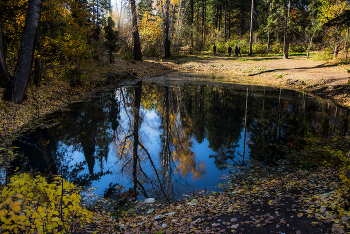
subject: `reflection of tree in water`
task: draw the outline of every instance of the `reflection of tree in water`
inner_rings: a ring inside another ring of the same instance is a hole
[[[112,138],[112,133],[108,130],[110,125],[117,124],[114,122],[110,122],[109,120],[118,122],[118,115],[115,110],[118,110],[118,104],[112,95],[110,99],[102,98],[95,98],[90,101],[82,103],[76,103],[70,106],[70,111],[56,112],[48,116],[46,119],[51,120],[57,120],[60,125],[55,125],[46,129],[38,129],[22,138],[21,151],[23,155],[29,159],[29,163],[32,169],[38,169],[43,173],[63,174],[64,177],[81,186],[90,186],[92,181],[98,179],[107,172],[103,172],[103,164],[107,160],[109,150],[108,146]],[[73,160],[71,156],[76,149],[84,154],[85,160],[86,161],[72,165]],[[94,171],[95,162],[99,161],[100,169],[98,172]],[[86,166],[87,164],[89,174],[82,174]],[[59,169],[52,169],[56,167]]]
[[[72,105],[69,112],[57,112],[47,118],[58,119],[60,124],[46,129],[39,129],[25,137],[23,141],[32,143],[21,146],[29,160],[25,163],[17,162],[22,170],[37,168],[42,172],[62,173],[80,185],[90,185],[92,180],[99,179],[103,174],[104,163],[107,159],[110,141],[114,143],[122,172],[133,179],[131,189],[146,196],[169,200],[177,197],[176,190],[180,182],[178,178],[191,176],[195,179],[200,178],[206,173],[206,164],[198,160],[193,150],[194,142],[202,143],[207,138],[210,147],[214,152],[215,165],[220,169],[225,169],[228,161],[233,160],[242,165],[237,148],[240,139],[248,143],[250,158],[269,164],[273,164],[294,148],[302,147],[302,138],[308,134],[327,137],[348,135],[349,110],[324,103],[308,102],[304,95],[295,101],[295,94],[285,90],[250,88],[248,96],[246,90],[208,85],[197,86],[189,85],[162,87],[148,83],[138,83],[135,88],[122,88],[116,94],[106,98],[95,98],[89,101]],[[158,156],[145,147],[147,136],[140,131],[141,124],[145,124],[144,113],[142,109],[155,111],[161,119],[159,129],[161,133],[160,138],[161,148]],[[72,153],[76,150],[84,153],[85,161],[72,166]],[[82,174],[86,167],[89,173]]]
[[[244,118],[244,99],[242,95],[238,95],[230,91],[229,87],[205,86],[197,87],[195,86],[183,87],[183,95],[186,111],[195,124],[191,130],[196,137],[197,141],[200,142],[205,138],[209,141],[209,147],[217,154],[209,156],[214,158],[214,162],[218,169],[222,170],[226,168],[227,161],[235,158],[235,150],[238,145],[238,143],[243,125],[241,120]],[[185,126],[186,122],[182,121]]]
[[[131,89],[128,93],[121,89],[120,96],[122,100],[125,113],[127,119],[125,123],[118,126],[115,142],[115,146],[117,149],[117,157],[119,158],[119,162],[122,166],[121,171],[127,174],[131,174],[133,184],[132,189],[133,196],[137,196],[138,192],[141,192],[143,196],[148,197],[149,193],[155,194],[158,198],[165,198],[168,202],[169,200],[168,196],[164,190],[160,177],[150,154],[144,145],[140,136],[140,126],[143,120],[142,116],[140,116],[140,108],[142,92],[142,82],[138,82],[135,86],[133,94]],[[151,175],[147,175],[148,170],[147,167],[150,163],[152,172]],[[149,190],[146,189],[146,184],[149,188]]]
[[[200,179],[205,173],[205,163],[198,160],[196,160],[196,156],[192,149],[193,145],[193,141],[191,132],[192,130],[192,120],[189,116],[184,107],[185,103],[183,102],[183,98],[181,94],[181,89],[164,87],[163,102],[161,106],[159,106],[158,111],[162,118],[162,123],[163,133],[162,142],[164,142],[164,147],[169,151],[165,151],[169,162],[173,161],[175,164],[175,173],[180,173],[183,178],[187,177],[190,172],[192,175],[192,179]],[[178,110],[182,113],[181,120],[178,115]]]
[[[268,164],[275,164],[277,160],[284,158],[291,150],[301,148],[305,146],[304,137],[316,135],[323,137],[328,137],[334,134],[338,136],[342,135],[348,129],[347,122],[348,117],[345,117],[349,110],[343,109],[339,110],[338,107],[326,103],[321,105],[317,102],[307,102],[305,95],[297,100],[290,101],[290,91],[283,91],[279,90],[279,99],[269,97],[272,96],[264,90],[264,93],[255,93],[255,99],[252,103],[254,111],[252,114],[254,120],[250,127],[250,141],[249,145],[251,158]]]

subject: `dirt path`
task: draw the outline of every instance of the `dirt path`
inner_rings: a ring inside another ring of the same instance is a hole
[[[350,76],[348,72],[350,69],[350,65],[336,65],[329,62],[321,61],[316,61],[302,57],[292,57],[291,59],[285,60],[278,57],[254,57],[250,58],[246,57],[231,57],[218,56],[214,57],[203,57],[184,58],[174,61],[165,61],[169,66],[176,70],[184,72],[201,73],[207,73],[215,75],[213,78],[220,76],[221,82],[241,84],[253,84],[286,88],[301,91],[320,97],[336,101],[338,104],[350,107],[350,85],[347,84],[349,80]]]

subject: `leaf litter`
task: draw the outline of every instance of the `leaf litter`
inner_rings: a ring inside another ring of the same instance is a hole
[[[349,221],[350,212],[346,208],[344,198],[340,197],[341,191],[341,184],[336,170],[325,167],[321,167],[314,171],[300,170],[293,172],[285,172],[262,167],[239,174],[222,176],[225,182],[220,185],[222,192],[213,193],[209,191],[199,191],[191,196],[186,196],[182,199],[172,204],[168,204],[157,201],[151,203],[143,201],[136,201],[118,217],[108,218],[103,218],[105,226],[108,230],[104,229],[104,233],[344,233],[349,231]],[[100,230],[96,225],[94,230]],[[254,181],[248,185],[247,181]],[[108,217],[108,212],[104,215]]]

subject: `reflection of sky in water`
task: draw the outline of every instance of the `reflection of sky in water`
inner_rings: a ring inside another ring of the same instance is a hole
[[[175,174],[174,181],[178,181],[185,191],[191,192],[195,190],[201,190],[205,189],[209,191],[217,191],[216,185],[221,182],[220,176],[224,173],[228,173],[228,170],[219,171],[214,163],[215,159],[213,158],[209,158],[210,155],[214,155],[216,153],[210,149],[208,140],[204,139],[202,143],[200,144],[194,140],[193,141],[192,151],[195,153],[197,161],[205,162],[206,167],[205,169],[206,173],[200,178],[193,178],[192,173],[189,173],[186,178],[182,178],[180,173]],[[143,116],[143,120],[140,131],[141,138],[145,146],[150,153],[158,170],[160,166],[159,156],[160,152],[160,137],[161,131],[159,130],[160,122],[160,118],[155,111],[146,111],[142,110]],[[104,162],[103,168],[103,172],[110,171],[113,173],[102,176],[100,180],[94,181],[92,183],[92,187],[98,187],[96,193],[102,195],[104,191],[110,183],[117,183],[122,185],[126,188],[132,188],[132,179],[130,174],[123,175],[120,171],[121,170],[121,166],[118,162],[113,142],[109,144],[109,153],[107,162]],[[85,161],[85,157],[83,152],[75,151],[72,146],[68,146],[62,143],[58,146],[67,150],[72,156],[72,160],[69,164],[73,166],[77,163]],[[124,120],[124,124],[127,124],[127,116],[123,108],[120,110],[121,120]],[[100,163],[97,159],[93,169],[95,173],[101,171]],[[237,148],[238,152],[242,152],[243,138],[244,130],[242,133],[239,147]],[[89,174],[88,168],[87,168],[79,174]],[[149,173],[152,173],[153,168],[147,167]],[[241,160],[241,157],[237,157]],[[175,182],[175,187],[177,186]]]
[[[244,141],[244,126],[246,91],[239,92],[235,90],[225,89],[225,93],[217,87],[203,87],[204,96],[199,90],[192,87],[184,88],[182,96],[178,96],[178,88],[169,89],[169,93],[165,92],[169,88],[160,87],[154,92],[155,86],[143,91],[159,98],[148,100],[153,109],[149,110],[140,109],[140,120],[139,139],[148,151],[161,180],[168,191],[173,189],[177,198],[181,193],[205,189],[209,191],[216,190],[216,185],[221,182],[220,176],[229,170],[218,170],[229,164],[241,164]],[[88,165],[93,166],[93,173],[99,173],[101,169],[100,159],[102,159],[103,172],[109,171],[113,173],[102,176],[98,181],[92,181],[92,187],[99,187],[97,193],[101,195],[110,183],[117,183],[129,189],[133,186],[132,175],[132,146],[131,144],[123,160],[119,160],[118,148],[127,135],[132,142],[133,105],[135,97],[132,88],[127,93],[124,88],[123,94],[117,91],[115,97],[119,102],[114,99],[110,93],[85,103],[77,104],[72,112],[63,113],[62,121],[66,131],[60,132],[58,126],[43,130],[38,129],[37,134],[32,136],[33,144],[42,141],[48,144],[41,144],[43,156],[67,155],[62,161],[63,165],[69,165],[69,170],[73,171],[75,164],[88,160],[82,172],[78,175],[79,179],[89,175]],[[306,133],[327,133],[331,130],[343,134],[347,134],[349,128],[343,118],[348,118],[349,112],[330,105],[322,105],[312,100],[303,104],[301,97],[295,97],[295,93],[287,91],[282,92],[287,98],[281,98],[281,106],[277,95],[282,93],[274,89],[265,95],[265,91],[252,89],[249,94],[246,144],[244,161],[250,158],[263,162],[274,159],[278,150],[277,145],[286,146],[293,142],[292,133],[302,137]],[[158,183],[154,170],[148,158],[139,147],[140,166],[154,184]],[[45,164],[38,159],[35,149],[28,147],[26,153],[40,165]],[[170,151],[161,152],[165,143],[168,138]],[[151,185],[144,180],[142,183],[146,190],[150,191]],[[120,172],[126,162],[130,162],[124,174]],[[116,129],[116,144],[112,139],[114,134],[112,129]],[[138,179],[146,179],[140,172]],[[168,159],[173,160],[167,168]],[[61,121],[60,115],[53,117]],[[55,144],[56,140],[58,149],[55,153]],[[280,128],[275,126],[280,121]],[[278,152],[283,156],[286,152]],[[160,105],[154,108],[154,104]],[[169,138],[164,137],[168,133]],[[108,156],[104,155],[108,150]],[[205,164],[205,168],[199,167]]]

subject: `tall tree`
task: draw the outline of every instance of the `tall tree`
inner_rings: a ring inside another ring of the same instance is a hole
[[[134,49],[133,54],[134,60],[138,61],[142,61],[142,56],[140,40],[139,36],[138,25],[137,17],[136,6],[135,0],[129,0],[131,6],[132,20],[132,24],[133,28],[132,32],[134,43]]]
[[[289,21],[291,6],[291,0],[288,0],[287,13],[285,19],[284,36],[283,53],[283,57],[284,59],[288,59],[289,45]]]
[[[40,19],[41,13],[41,7],[43,0],[29,0],[28,8],[25,23],[22,39],[19,51],[17,64],[15,69],[11,86],[11,100],[16,103],[20,103],[24,101],[25,92],[28,82],[32,67],[34,51],[35,39],[36,34]]]
[[[113,63],[114,59],[114,57],[113,53],[116,51],[117,47],[117,43],[118,35],[117,31],[114,30],[115,26],[115,24],[114,20],[110,17],[109,18],[108,16],[107,25],[105,28],[105,44],[108,50],[109,56],[109,62],[112,63]]]
[[[250,33],[249,48],[249,53],[248,53],[251,57],[252,53],[252,39],[253,25],[253,21],[254,5],[254,0],[252,0],[251,7],[251,12],[250,27]]]
[[[169,58],[171,56],[170,51],[170,47],[169,32],[169,28],[170,24],[169,20],[169,16],[170,0],[166,0],[166,6],[165,4],[166,12],[164,26],[164,42],[165,58]]]

